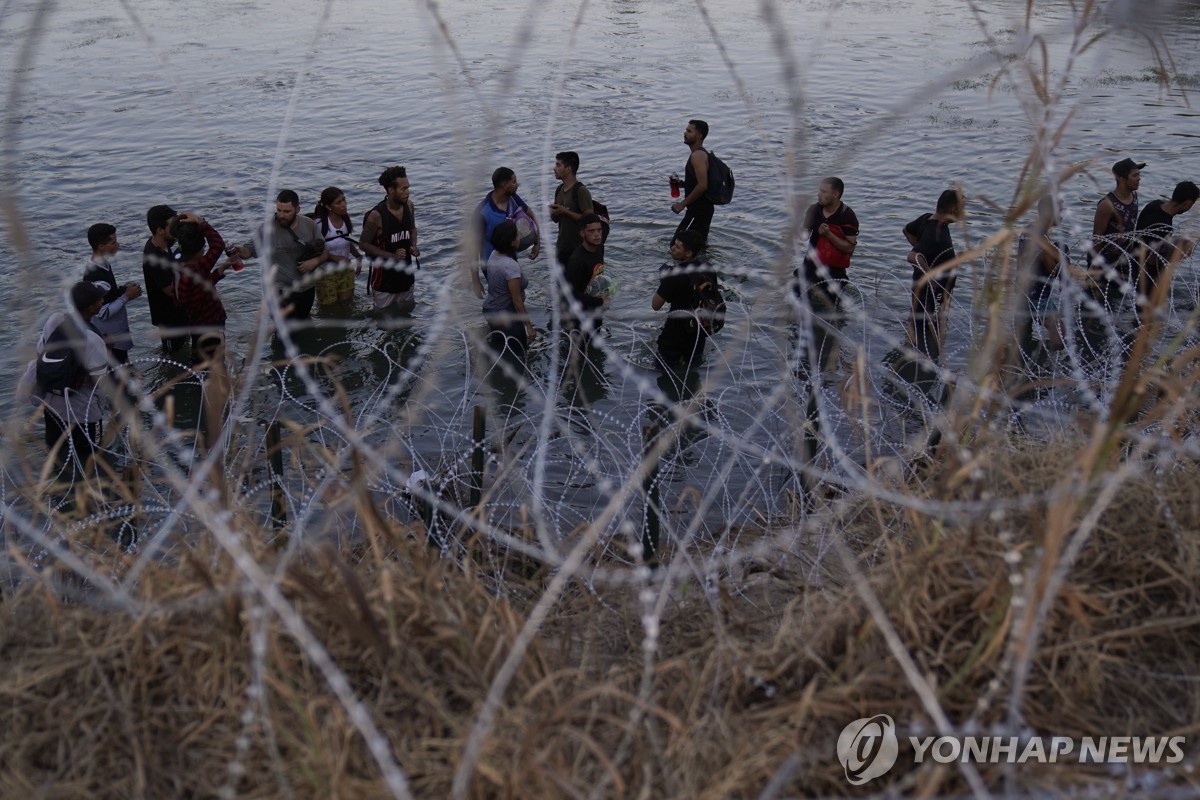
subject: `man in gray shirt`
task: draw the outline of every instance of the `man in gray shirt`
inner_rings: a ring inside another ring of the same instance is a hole
[[[275,216],[260,227],[253,242],[229,250],[231,256],[235,253],[243,258],[253,257],[262,252],[269,252],[275,271],[274,281],[286,319],[306,319],[310,317],[316,294],[315,278],[309,275],[330,259],[325,247],[324,238],[311,218],[299,214],[299,197],[293,190],[284,189],[277,196]]]

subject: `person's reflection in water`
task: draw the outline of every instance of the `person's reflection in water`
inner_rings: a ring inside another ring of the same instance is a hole
[[[564,372],[560,393],[568,406],[588,412],[597,402],[609,397],[610,385],[605,371],[607,355],[603,348],[596,346],[592,338],[581,335],[579,331],[571,331],[563,334],[561,349]]]
[[[697,460],[686,456],[688,448],[704,439],[707,433],[703,418],[704,401],[699,398],[702,377],[694,362],[676,367],[662,366],[656,383],[665,403],[653,402],[647,407],[645,418],[646,424],[652,427],[659,436],[673,425],[679,424],[677,447],[685,465]]]
[[[510,346],[512,339],[503,339],[493,334],[487,337],[487,346],[484,350],[486,377],[496,394],[498,408],[506,426],[510,422],[512,417],[520,414],[524,406],[524,396],[523,389],[528,385],[526,366],[524,359],[524,349]]]

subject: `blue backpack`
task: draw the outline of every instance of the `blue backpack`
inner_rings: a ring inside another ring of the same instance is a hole
[[[732,171],[727,164],[720,159],[713,151],[708,151],[708,183],[706,195],[715,205],[723,205],[731,202],[735,187],[735,179]]]

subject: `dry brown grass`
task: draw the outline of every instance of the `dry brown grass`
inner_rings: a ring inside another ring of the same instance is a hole
[[[720,581],[714,591],[701,592],[693,579],[672,571],[643,598],[637,585],[567,586],[520,661],[469,774],[471,797],[756,797],[771,785],[785,795],[839,795],[849,791],[833,748],[843,724],[865,715],[888,712],[904,726],[933,723],[863,600],[867,585],[950,721],[987,728],[1008,721],[1014,696],[1020,723],[1041,733],[1067,736],[1196,734],[1200,700],[1193,664],[1200,649],[1200,501],[1194,464],[1156,476],[1148,469],[1130,477],[1101,514],[1051,603],[1019,687],[1018,671],[1035,591],[1050,567],[1047,538],[1063,518],[1070,538],[1102,494],[1100,484],[1005,512],[929,517],[917,507],[945,509],[978,496],[1020,497],[1060,482],[1089,443],[1012,450],[963,478],[960,465],[938,467],[910,486],[905,508],[872,500],[869,515],[851,501],[830,511],[829,525],[845,517],[843,556],[818,589],[788,567]],[[157,564],[140,578],[137,613],[62,602],[49,583],[30,583],[3,603],[0,639],[0,797],[209,797],[229,787],[240,797],[392,797],[361,734],[314,659],[262,604],[227,558],[201,546],[178,565]],[[434,557],[419,530],[389,530],[355,552],[313,549],[292,560],[266,546],[254,555],[279,576],[276,585],[346,677],[384,737],[414,797],[448,797],[478,714],[548,577],[540,574],[501,597],[479,557],[462,565]],[[958,770],[927,764],[916,769],[903,751],[891,782],[925,796],[962,794],[967,786]],[[1058,790],[1108,778],[1107,768],[1023,766],[1015,777],[1020,788]],[[656,649],[647,659],[644,615],[663,599]],[[1184,770],[1160,768],[1171,786],[1197,786]],[[1002,768],[982,766],[984,782],[999,787]],[[120,559],[104,570],[119,575],[126,566]],[[861,574],[864,584],[828,578]]]

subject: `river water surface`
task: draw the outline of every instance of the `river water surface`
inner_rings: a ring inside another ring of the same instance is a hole
[[[1200,179],[1200,130],[1190,94],[1200,83],[1200,10],[1193,4],[1170,5],[1170,27],[1148,28],[1161,4],[1116,3],[1086,33],[1106,36],[1071,61],[1072,9],[1066,2],[1038,2],[1031,25],[1046,41],[1052,88],[1064,80],[1062,98],[1047,112],[1031,89],[1027,65],[1042,77],[1040,57],[1023,58],[1026,3],[1003,0],[976,12],[965,3],[784,0],[762,3],[615,0],[507,5],[486,0],[415,3],[212,0],[201,8],[158,0],[128,4],[12,0],[0,24],[0,63],[8,97],[4,109],[5,236],[0,242],[0,289],[10,321],[0,332],[0,376],[11,387],[45,318],[80,272],[90,223],[112,221],[126,250],[115,261],[118,279],[139,280],[146,208],[162,202],[204,214],[229,240],[247,240],[283,186],[298,190],[306,212],[327,184],[344,188],[355,221],[382,196],[375,177],[391,163],[408,167],[424,253],[411,329],[396,331],[326,320],[306,349],[333,347],[342,362],[336,377],[349,389],[354,422],[401,470],[442,468],[460,452],[476,396],[492,397],[470,366],[468,334],[479,327],[478,303],[463,284],[457,245],[470,210],[488,190],[496,166],[515,168],[525,200],[542,209],[553,195],[553,153],[570,148],[581,154],[580,177],[615,215],[605,263],[621,287],[607,312],[608,337],[587,380],[561,387],[554,346],[535,348],[532,387],[515,393],[502,421],[529,424],[509,445],[525,443],[529,485],[555,488],[544,499],[572,507],[560,515],[563,530],[589,516],[638,459],[643,411],[661,398],[650,352],[661,321],[648,307],[674,225],[666,176],[681,171],[687,154],[681,135],[689,117],[705,118],[712,128],[707,144],[733,166],[738,181],[734,203],[716,210],[710,252],[730,300],[731,322],[706,359],[704,425],[715,436],[681,456],[677,484],[693,483],[726,519],[774,502],[780,486],[762,463],[789,451],[788,422],[798,413],[789,356],[796,329],[783,285],[798,258],[786,235],[798,210],[814,200],[819,178],[837,173],[863,226],[851,273],[867,313],[850,327],[875,359],[899,341],[908,301],[903,223],[928,210],[945,187],[962,184],[971,214],[955,239],[977,242],[999,228],[1031,151],[1056,126],[1067,123],[1047,160],[1055,170],[1086,166],[1063,185],[1066,235],[1082,241],[1098,198],[1111,187],[1110,164],[1127,154],[1146,162],[1141,202],[1168,193],[1179,179]],[[253,265],[221,283],[234,361],[246,357],[261,298],[260,271]],[[268,381],[243,410],[249,417],[312,420],[323,414],[293,383]],[[131,304],[136,357],[152,382],[162,376],[144,300]],[[526,266],[535,324],[551,325],[548,254]],[[542,423],[545,406],[589,409],[562,430]],[[1187,263],[1180,283],[1194,284],[1194,264]],[[358,310],[369,307],[359,279]],[[1159,59],[1172,59],[1164,81]]]

